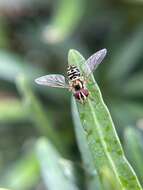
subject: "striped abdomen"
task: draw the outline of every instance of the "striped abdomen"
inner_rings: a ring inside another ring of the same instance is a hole
[[[80,73],[79,69],[75,66],[70,65],[69,67],[68,65],[67,72],[67,73],[69,80],[74,81],[72,80],[80,79]]]

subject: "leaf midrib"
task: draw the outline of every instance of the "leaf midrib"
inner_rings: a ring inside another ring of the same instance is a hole
[[[113,160],[107,150],[107,147],[105,142],[104,141],[103,133],[102,132],[100,128],[101,128],[97,118],[94,111],[91,101],[88,99],[88,103],[91,110],[92,116],[93,114],[93,119],[96,124],[96,127],[98,132],[99,138],[100,136],[101,143],[103,147],[105,154],[107,157],[109,161],[109,162],[111,165],[115,174],[117,179],[118,179],[119,182],[122,187],[123,190],[125,190],[125,189],[122,185],[122,183],[118,175],[118,172],[115,171],[117,170]]]

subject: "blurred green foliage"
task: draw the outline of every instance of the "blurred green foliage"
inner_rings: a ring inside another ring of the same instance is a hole
[[[137,174],[142,185],[143,185],[142,172],[142,159],[143,155],[142,148],[143,144],[142,139],[143,138],[142,129],[137,129],[136,125],[143,117],[143,68],[142,64],[143,56],[143,2],[140,0],[95,0],[75,0],[71,1],[61,0],[16,0],[10,1],[0,1],[0,187],[7,188],[14,190],[45,190],[49,188],[45,182],[46,177],[41,166],[45,159],[42,162],[42,156],[38,156],[34,146],[38,146],[38,153],[42,151],[37,143],[40,136],[45,136],[53,147],[62,158],[66,158],[72,160],[75,165],[80,165],[81,161],[73,129],[73,125],[70,108],[70,98],[71,94],[65,90],[40,87],[34,83],[34,79],[44,74],[53,73],[66,73],[67,59],[67,54],[69,49],[74,48],[78,50],[87,57],[99,49],[106,47],[108,51],[108,55],[104,62],[95,73],[95,78],[101,89],[104,99],[110,110],[117,130],[122,143],[125,148],[126,155]],[[92,180],[87,180],[86,169],[81,169],[79,173],[79,184],[75,187],[81,189],[86,189],[86,185],[92,189]],[[108,190],[116,187],[111,183],[107,184],[106,178],[111,182],[112,176],[108,175],[109,171],[105,169],[103,176],[104,184]],[[44,152],[40,153],[43,157],[49,153]],[[82,154],[84,164],[88,163]],[[61,175],[64,182],[63,173]]]

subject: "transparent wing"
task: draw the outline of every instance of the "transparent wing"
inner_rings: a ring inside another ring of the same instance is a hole
[[[37,84],[44,85],[51,87],[66,88],[68,88],[68,85],[66,84],[65,77],[63,75],[55,74],[50,74],[52,75],[48,75],[37,78],[35,81]]]
[[[106,55],[107,51],[106,49],[104,49],[97,51],[97,52],[88,58],[84,66],[84,71],[87,76],[97,68],[98,66],[102,61]]]

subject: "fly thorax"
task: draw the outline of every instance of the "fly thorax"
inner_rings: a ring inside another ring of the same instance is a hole
[[[67,69],[67,75],[69,80],[74,81],[80,79],[80,72],[78,68],[76,66],[70,65]]]

